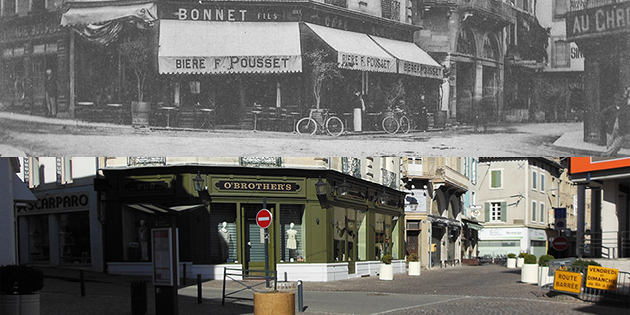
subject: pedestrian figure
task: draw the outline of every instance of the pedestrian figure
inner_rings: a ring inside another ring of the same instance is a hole
[[[419,130],[423,131],[427,131],[429,123],[428,122],[428,111],[426,105],[425,99],[425,95],[421,95],[420,98],[420,108],[418,120],[418,126]]]
[[[57,84],[56,79],[53,74],[51,69],[46,69],[45,88],[45,99],[47,110],[46,117],[56,117],[58,112],[57,103]]]
[[[630,86],[624,92],[623,97],[611,108],[609,108],[614,118],[613,120],[612,141],[603,156],[616,156],[625,142],[630,141],[630,94]]]

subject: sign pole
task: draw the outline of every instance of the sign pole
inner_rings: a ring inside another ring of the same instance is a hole
[[[269,276],[269,262],[268,243],[269,239],[268,228],[264,228],[264,243],[265,263],[265,275],[266,287],[268,288],[270,287]],[[263,209],[267,209],[266,197],[263,197]]]

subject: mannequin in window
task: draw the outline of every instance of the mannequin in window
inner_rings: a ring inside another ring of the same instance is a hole
[[[289,248],[289,256],[291,263],[296,255],[297,249],[297,242],[296,235],[297,237],[297,232],[294,228],[294,224],[295,223],[291,222],[289,228],[286,232],[287,238],[287,244],[286,246],[288,250]]]
[[[221,251],[221,257],[224,262],[228,260],[229,256],[229,250],[230,234],[227,228],[227,222],[223,222],[221,228],[219,228],[220,243]]]
[[[147,232],[147,228],[144,220],[140,220],[140,226],[138,229],[138,238],[140,243],[141,249],[141,260],[144,261],[148,261],[148,251]]]

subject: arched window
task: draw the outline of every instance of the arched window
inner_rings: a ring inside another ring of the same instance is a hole
[[[457,43],[457,52],[463,54],[473,56],[476,54],[476,47],[475,43],[474,36],[471,30],[464,28],[462,28],[459,35]]]
[[[483,58],[494,60],[498,60],[499,58],[499,52],[498,43],[495,36],[489,34],[487,35],[486,35],[484,39],[483,50]]]

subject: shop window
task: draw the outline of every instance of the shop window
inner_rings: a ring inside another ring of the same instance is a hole
[[[391,244],[392,240],[391,236],[392,220],[392,215],[379,214],[378,212],[375,216],[374,230],[375,232],[375,259],[379,260],[385,255],[392,253],[391,248]]]
[[[0,75],[2,89],[0,90],[0,94],[3,99],[17,100],[21,100],[25,99],[25,84],[26,82],[25,77],[24,58],[8,58],[14,56],[14,49],[7,49],[3,51],[4,60],[2,63],[2,72]]]
[[[492,170],[491,173],[490,188],[503,188],[502,183],[502,170]]]
[[[30,262],[35,263],[45,261],[49,261],[50,257],[49,230],[48,215],[42,215],[40,216],[31,216],[27,218],[28,222],[29,240],[29,248]]]
[[[123,218],[122,239],[124,251],[123,256],[123,261],[151,261],[150,234],[150,230],[153,225],[153,221],[150,216],[143,212],[127,207],[123,210]]]
[[[211,239],[210,255],[212,263],[238,262],[238,236],[236,220],[236,204],[218,204],[212,203],[210,207],[211,213],[210,219]],[[259,233],[259,229],[250,229],[250,233]]]
[[[91,263],[91,253],[90,234],[89,213],[86,211],[73,213],[63,214],[59,215],[59,244],[61,263],[66,264],[76,264],[78,263],[87,264]]]
[[[357,261],[363,260],[368,257],[367,252],[367,246],[368,242],[367,237],[367,224],[365,224],[366,212],[358,210],[356,214],[355,227],[357,238],[356,236],[357,242],[357,258],[356,256]]]
[[[281,205],[280,215],[281,243],[281,261],[286,262],[304,261],[305,253],[304,254],[303,231],[303,222],[304,210],[302,205],[285,205]]]

